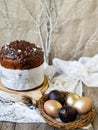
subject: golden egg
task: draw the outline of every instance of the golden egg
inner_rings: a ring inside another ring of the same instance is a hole
[[[75,107],[76,109],[77,110],[79,114],[83,114],[87,112],[91,109],[92,105],[92,101],[91,98],[85,97],[81,97],[75,101],[73,105],[74,109]]]
[[[67,96],[67,97],[66,101],[69,106],[73,106],[73,105],[75,101],[75,100],[79,99],[80,96],[74,93],[69,93]]]
[[[62,106],[58,101],[54,100],[47,100],[44,104],[44,110],[49,116],[54,117],[58,117],[58,114],[61,107],[62,109]]]

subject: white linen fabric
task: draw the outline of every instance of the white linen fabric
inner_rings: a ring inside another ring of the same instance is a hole
[[[54,89],[56,89],[68,91],[75,92],[81,96],[82,94],[82,83],[83,83],[88,87],[98,87],[98,54],[93,57],[82,57],[78,60],[80,61],[66,61],[56,58],[53,59],[53,63],[52,68],[56,70],[52,75],[52,77],[50,76],[51,75],[51,73],[48,68],[47,70],[48,70],[48,77],[50,77],[52,78],[51,82],[50,81],[50,86],[47,91],[48,92]],[[53,79],[53,77],[57,72],[58,74],[58,76],[54,77]],[[49,72],[50,74],[49,76]]]

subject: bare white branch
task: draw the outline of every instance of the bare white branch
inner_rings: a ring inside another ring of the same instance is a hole
[[[45,56],[45,61],[48,62],[49,60],[49,54],[51,50],[51,45],[55,43],[53,41],[54,39],[54,33],[56,33],[61,26],[75,19],[76,19],[77,16],[87,5],[85,3],[85,6],[81,7],[78,11],[74,13],[68,18],[64,21],[62,23],[58,24],[59,22],[59,17],[61,16],[58,16],[58,8],[62,6],[62,2],[57,2],[54,0],[53,1],[49,0],[50,1],[44,0],[40,0],[41,9],[39,15],[38,13],[36,20],[33,16],[31,11],[26,7],[25,6],[21,0],[21,5],[22,7],[26,12],[32,19],[35,24],[38,31],[38,33],[37,33],[39,36],[40,40],[40,44],[44,52]],[[73,1],[71,0],[70,4],[71,3],[79,1],[77,0]],[[66,0],[64,3],[68,3],[70,2]],[[81,50],[82,46],[81,48],[77,48],[77,50]],[[73,55],[76,56],[76,55],[77,54]],[[51,3],[52,1],[52,5]],[[81,42],[80,40],[79,42]]]
[[[30,11],[26,8],[22,1],[20,0],[19,3],[20,1],[20,5],[22,5],[22,7],[28,15],[32,18],[33,22],[37,25],[38,23],[37,22]]]
[[[41,26],[38,24],[37,26],[40,39],[41,45],[41,46],[44,52],[44,47],[43,38],[42,37]]]
[[[7,29],[9,33],[8,32],[9,38],[9,42],[11,38],[11,32],[9,28],[10,28],[10,24],[9,26],[7,18],[2,10],[0,10],[0,12],[5,23]]]
[[[98,27],[93,34],[91,36],[86,43],[85,49],[87,49],[93,45],[95,43],[96,43],[98,36]]]
[[[81,6],[80,10],[79,8],[77,12],[75,12],[69,17],[64,21],[59,24],[58,27],[58,28],[64,25],[64,24],[68,24],[66,23],[71,22],[77,18],[77,14],[78,16],[80,12],[81,14],[81,11],[85,9],[86,7],[87,9],[87,4],[89,3],[85,3],[85,5],[83,6]]]
[[[81,42],[83,38],[83,35],[82,34],[79,40],[78,44],[77,44],[78,46],[75,48],[75,51],[73,53],[72,52],[69,53],[72,55],[72,59],[71,60],[72,60],[78,57],[83,51],[88,49],[95,44],[98,43],[97,36],[98,36],[98,29],[95,30],[95,31],[87,41],[85,44],[83,44]],[[72,54],[71,53],[72,53]]]

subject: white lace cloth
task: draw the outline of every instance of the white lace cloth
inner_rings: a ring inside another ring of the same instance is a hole
[[[57,58],[53,59],[53,65],[51,66],[46,67],[45,72],[49,80],[49,87],[46,92],[47,93],[52,90],[55,89],[69,91],[75,92],[80,95],[82,95],[82,81],[86,86],[91,87],[98,87],[98,55],[95,55],[95,56],[91,58],[89,57],[83,57],[78,60],[80,61],[65,61],[58,59]],[[35,122],[45,122],[41,115],[40,114],[38,109],[34,106],[33,105],[29,106],[26,105],[20,102],[14,102],[13,97],[15,96],[12,94],[5,94],[5,92],[0,91],[0,120],[5,121],[19,122],[21,123],[26,122],[24,123]]]
[[[0,97],[0,120],[3,121],[17,122],[21,123],[25,123],[38,122],[45,122],[41,115],[40,114],[38,108],[34,107],[36,106],[31,106],[29,107],[22,103],[10,101],[11,100],[5,100],[4,98]]]

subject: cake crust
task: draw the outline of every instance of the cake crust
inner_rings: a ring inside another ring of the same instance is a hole
[[[22,69],[20,70],[28,69],[32,69],[37,67],[41,65],[44,61],[44,56],[43,52],[41,48],[36,46],[35,44],[28,42],[24,40],[19,40],[21,41],[15,40],[17,41],[14,41],[9,44],[4,45],[1,49],[0,54],[0,62],[1,66],[2,66],[9,69]]]

